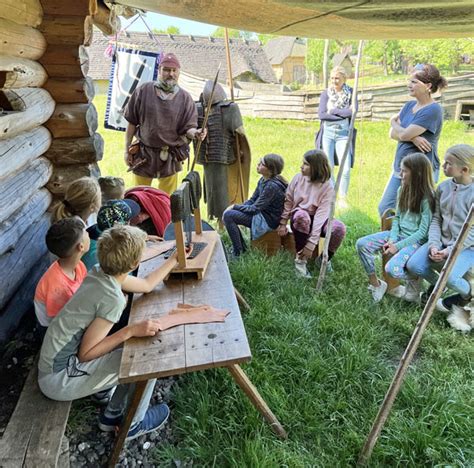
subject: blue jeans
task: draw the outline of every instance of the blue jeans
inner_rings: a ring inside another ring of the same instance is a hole
[[[382,247],[388,240],[390,236],[390,231],[383,231],[363,237],[357,240],[356,244],[356,248],[363,266],[368,275],[375,274],[375,270],[374,255],[382,251]],[[385,264],[385,272],[394,278],[401,279],[414,279],[406,270],[406,264],[414,253],[420,246],[416,242],[403,248],[390,258],[390,260]]]
[[[238,256],[247,249],[246,245],[241,232],[238,226],[242,225],[246,227],[251,227],[252,220],[253,216],[249,214],[244,213],[237,210],[232,209],[230,210],[224,211],[222,219],[231,240],[233,248],[233,252],[235,256]]]
[[[448,288],[452,289],[460,294],[465,298],[470,296],[471,292],[469,283],[464,277],[470,268],[474,268],[474,248],[461,251],[451,271],[447,284]],[[436,271],[440,271],[445,262],[432,262],[429,258],[429,248],[428,244],[424,244],[409,260],[407,266],[410,273],[417,276],[421,276],[433,285],[437,282],[438,278]]]
[[[398,190],[401,185],[401,180],[398,176],[397,178],[393,172],[386,186],[381,200],[378,207],[379,216],[382,217],[384,213],[387,209],[391,208],[395,209],[396,205],[396,199]],[[439,169],[433,171],[433,179],[436,184],[439,178]]]
[[[348,118],[342,121],[332,122],[325,121],[322,141],[322,148],[329,160],[332,171],[334,170],[335,162],[335,155],[337,155],[339,164],[341,164],[342,159],[348,138],[349,128]],[[342,176],[340,188],[340,192],[343,197],[346,197],[348,192],[349,187],[351,163],[351,150],[349,150],[344,167],[339,169],[342,170]]]

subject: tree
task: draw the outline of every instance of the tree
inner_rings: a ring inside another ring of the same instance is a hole
[[[396,40],[373,40],[371,41],[367,41],[364,48],[364,54],[374,62],[381,63],[384,69],[384,75],[387,76],[390,68],[391,73],[399,73],[402,69],[402,60],[403,62],[402,50],[400,46],[400,42]]]
[[[267,42],[275,37],[277,37],[276,36],[269,34],[256,34],[256,35],[258,39],[261,43],[262,45],[266,45]]]
[[[306,64],[306,68],[311,71],[320,76],[323,70],[324,50],[324,39],[308,39],[307,42]],[[331,57],[338,51],[338,46],[335,41],[330,41],[329,52],[329,57]]]
[[[153,28],[152,31],[153,33],[162,34],[167,34],[176,35],[180,34],[180,30],[179,27],[171,25],[164,29]]]
[[[253,33],[245,31],[232,29],[228,29],[228,32],[229,38],[234,38],[238,39],[238,38],[247,40],[251,40],[253,35]],[[211,37],[222,38],[224,37],[224,32],[225,28],[223,27],[218,27],[211,33]]]

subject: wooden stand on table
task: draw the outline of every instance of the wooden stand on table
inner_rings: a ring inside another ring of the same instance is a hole
[[[194,224],[193,243],[205,243],[206,245],[202,251],[195,257],[191,259],[186,258],[186,249],[183,226],[183,221],[174,222],[176,245],[178,256],[178,265],[172,271],[170,275],[186,273],[195,275],[198,279],[202,279],[205,274],[217,241],[219,237],[218,233],[214,231],[203,231],[202,227],[200,209],[198,208],[194,210]]]

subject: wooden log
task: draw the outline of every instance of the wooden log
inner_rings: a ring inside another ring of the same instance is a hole
[[[84,176],[97,177],[101,174],[96,164],[89,164],[87,165],[61,166],[55,167],[51,178],[47,185],[47,187],[56,198],[62,198],[68,185],[73,181]]]
[[[47,46],[46,41],[42,33],[33,27],[20,25],[2,18],[0,18],[0,55],[6,55],[15,56],[35,60],[39,59],[45,51]]]
[[[54,139],[49,149],[44,155],[47,158],[56,166],[67,166],[79,164],[87,164],[96,162],[102,159],[104,143],[100,134],[96,133],[91,137],[81,138],[68,138]]]
[[[40,188],[44,186],[48,181],[52,173],[52,165],[47,159],[40,157],[20,171],[13,177],[3,180],[0,186],[0,222],[7,220],[17,209],[24,205],[29,198]]]
[[[38,62],[31,60],[17,57],[0,55],[0,88],[13,88],[36,87],[42,87],[47,79],[47,75],[46,71]]]
[[[82,78],[88,75],[89,66],[88,51],[82,46],[73,45],[68,46],[48,45],[48,46],[43,56],[41,57],[40,62],[44,67],[50,77],[57,78]]]
[[[18,327],[23,316],[27,313],[33,313],[33,300],[36,286],[40,279],[51,263],[49,252],[43,255],[33,266],[28,272],[25,277],[21,282],[20,286],[0,313],[0,344],[9,341],[15,331]]]
[[[0,118],[0,140],[10,138],[30,130],[46,122],[53,113],[55,106],[55,102],[46,90],[38,88],[23,88],[14,91],[10,90],[4,90],[3,95],[10,104],[12,111],[9,111]]]
[[[73,1],[55,0],[42,0],[43,6],[44,15],[57,16],[79,16],[83,18],[89,14],[90,6],[90,2],[86,0]]]
[[[37,158],[47,151],[51,144],[51,135],[45,127],[36,127],[35,129],[20,134],[15,137],[9,139],[3,140],[0,146],[0,180],[17,172],[21,167]]]
[[[0,289],[0,309],[2,309],[12,297],[24,279],[29,273],[32,268],[47,251],[45,243],[45,236],[50,224],[50,215],[45,213],[25,231],[24,235],[16,242],[14,250],[0,256],[0,284],[3,286]]]
[[[0,256],[8,251],[13,250],[17,241],[30,226],[35,222],[46,212],[52,201],[52,196],[50,192],[43,188],[34,193],[25,203],[6,220],[0,223]]]
[[[59,104],[70,103],[88,103],[92,101],[95,93],[94,89],[93,80],[89,77],[84,78],[75,79],[65,78],[61,78],[49,79],[44,86],[44,87],[51,95],[55,102]]]
[[[93,24],[103,32],[107,36],[115,34],[120,28],[120,21],[118,17],[108,8],[101,2],[97,2],[97,8],[96,13],[91,16]]]
[[[2,6],[0,12],[0,17],[21,25],[36,27],[41,23],[43,16],[43,10],[39,0],[2,0]]]
[[[88,137],[94,135],[98,127],[98,119],[97,112],[93,104],[58,104],[53,114],[46,124],[46,126],[52,134],[53,138],[75,138]]]
[[[42,23],[39,29],[43,34],[48,44],[55,45],[69,45],[78,46],[84,42],[84,16],[63,16],[45,15]]]

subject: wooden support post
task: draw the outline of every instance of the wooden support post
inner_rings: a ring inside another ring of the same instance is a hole
[[[175,233],[176,245],[178,256],[178,264],[179,268],[186,268],[186,254],[184,237],[183,226],[181,221],[177,222],[174,222],[174,229]]]
[[[109,468],[115,468],[119,458],[122,449],[133,419],[142,397],[145,390],[147,383],[146,379],[145,381],[140,381],[135,384],[136,385],[132,400],[129,407],[125,417],[120,427],[120,429],[116,438],[114,446],[113,451],[109,460]]]
[[[243,371],[239,365],[234,364],[227,367],[236,382],[244,392],[258,411],[262,414],[266,421],[270,424],[271,428],[279,438],[287,440],[288,436],[285,430],[259,393],[257,389]]]
[[[194,210],[194,217],[195,229],[195,233],[198,235],[202,234],[202,222],[200,208],[198,208]]]
[[[227,73],[228,85],[230,89],[231,98],[232,102],[235,102],[233,82],[232,74],[232,70],[229,41],[228,29],[224,28],[225,41],[226,51]],[[238,174],[240,191],[241,195],[241,199],[240,203],[243,203],[245,200],[245,193],[243,180],[242,167],[240,147],[240,143],[238,137],[235,138],[237,157]],[[235,202],[238,203],[238,201]]]
[[[349,129],[347,140],[342,158],[340,162],[340,168],[336,182],[334,195],[331,201],[330,211],[327,223],[326,233],[321,265],[318,279],[316,289],[318,291],[322,289],[323,284],[327,268],[328,260],[328,249],[332,232],[332,223],[334,215],[337,196],[343,173],[342,168],[343,168],[349,153],[349,151],[352,146],[352,138],[354,131],[354,126],[357,113],[357,97],[360,65],[361,61],[363,46],[364,42],[361,40],[359,43],[355,75],[355,81],[351,101],[352,114]]]
[[[234,291],[236,296],[237,301],[246,311],[250,311],[250,306],[238,290],[234,287]]]
[[[451,252],[441,272],[437,282],[420,317],[408,344],[403,354],[398,367],[373,424],[370,432],[365,442],[358,459],[358,465],[366,465],[369,459],[384,425],[390,413],[391,409],[400,389],[409,366],[417,350],[424,332],[435,309],[436,304],[442,293],[448,280],[450,273],[468,235],[473,224],[474,212],[474,205],[472,205]]]

